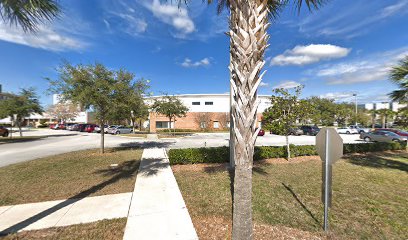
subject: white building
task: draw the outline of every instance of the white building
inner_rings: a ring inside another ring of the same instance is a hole
[[[187,107],[190,109],[185,118],[176,119],[176,123],[168,121],[170,120],[163,116],[159,116],[155,113],[151,111],[149,118],[149,127],[151,132],[156,132],[157,129],[164,129],[169,127],[173,128],[174,126],[179,129],[192,129],[196,130],[204,127],[204,125],[214,130],[229,128],[230,94],[183,94],[181,95],[176,95],[183,103]],[[261,122],[262,112],[271,105],[270,102],[270,96],[260,95],[258,98],[260,102],[258,110],[258,126],[261,126]],[[206,114],[210,119],[208,123],[200,123],[197,119],[201,114]],[[146,99],[146,104],[151,104],[154,99],[160,98],[164,96],[154,96]]]

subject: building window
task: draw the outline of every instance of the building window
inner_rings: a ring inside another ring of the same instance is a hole
[[[156,128],[159,129],[165,128],[169,128],[170,125],[168,121],[157,121],[156,124]]]
[[[230,128],[230,121],[228,121],[226,122],[227,128]]]
[[[213,102],[205,102],[205,105],[213,105]]]
[[[192,105],[200,105],[200,102],[192,102]]]
[[[205,122],[200,122],[200,128],[204,129],[207,128],[207,123]]]
[[[214,121],[213,123],[213,127],[214,129],[218,129],[219,127],[219,122],[218,121]]]

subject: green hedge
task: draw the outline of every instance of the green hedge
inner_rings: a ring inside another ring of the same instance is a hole
[[[171,164],[184,164],[207,163],[223,163],[229,161],[229,147],[216,147],[212,148],[198,148],[176,149],[170,149],[168,153],[169,159]],[[344,154],[353,153],[359,153],[380,151],[393,150],[402,150],[406,149],[406,143],[400,143],[396,142],[390,143],[380,143],[376,142],[374,143],[350,144],[344,144]],[[260,147],[255,147],[254,154],[254,160],[259,160],[271,158],[286,158],[287,156],[286,146],[262,146]],[[317,154],[315,146],[311,145],[301,145],[303,146],[290,145],[291,151],[291,157],[302,156],[312,156]]]

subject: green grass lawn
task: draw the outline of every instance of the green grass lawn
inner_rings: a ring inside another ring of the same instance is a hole
[[[126,223],[126,218],[122,218],[120,219],[104,220],[92,223],[74,225],[63,227],[55,227],[46,229],[29,231],[25,231],[8,235],[4,237],[0,237],[1,240],[21,240],[26,239],[37,240],[56,240],[54,239],[63,240],[73,240],[71,239],[80,240],[119,240],[123,239],[124,230]]]
[[[100,154],[98,149],[94,149],[63,154],[52,156],[12,165],[0,168],[0,206],[62,199],[87,197],[92,196],[130,192],[133,190],[138,168],[140,161],[142,150],[138,149],[107,149],[105,154]],[[111,164],[118,164],[118,167],[112,169]]]
[[[355,155],[345,158],[334,165],[333,170],[333,202],[330,211],[330,228],[334,239],[408,239],[408,153],[379,153],[364,155]],[[256,225],[276,226],[287,227],[309,232],[318,236],[322,236],[323,208],[321,201],[321,162],[317,159],[290,164],[276,164],[261,163],[254,168],[253,175],[253,217]],[[231,221],[231,200],[229,174],[222,165],[212,164],[193,171],[188,166],[181,166],[175,171],[175,175],[188,208],[200,238],[207,239],[205,230],[200,230],[204,224],[213,221],[207,219],[222,219],[223,228],[208,233],[219,235],[213,239],[229,237]]]

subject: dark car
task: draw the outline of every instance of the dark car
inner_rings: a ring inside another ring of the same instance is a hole
[[[299,128],[290,128],[289,131],[289,135],[294,135],[298,136],[303,134],[303,130]]]
[[[313,136],[317,135],[320,130],[317,126],[301,126],[300,128],[303,132],[303,134],[308,135],[313,135]]]
[[[379,128],[381,129],[377,129],[375,130],[382,131],[387,131],[395,133],[400,136],[403,136],[408,137],[408,132],[399,130],[397,129],[393,129]]]
[[[264,136],[265,135],[265,131],[262,129],[260,129],[258,133],[258,136]]]
[[[78,124],[78,130],[76,131],[85,132],[86,126],[89,124]]]
[[[0,126],[0,136],[4,137],[8,137],[9,133],[8,129],[2,126]]]

